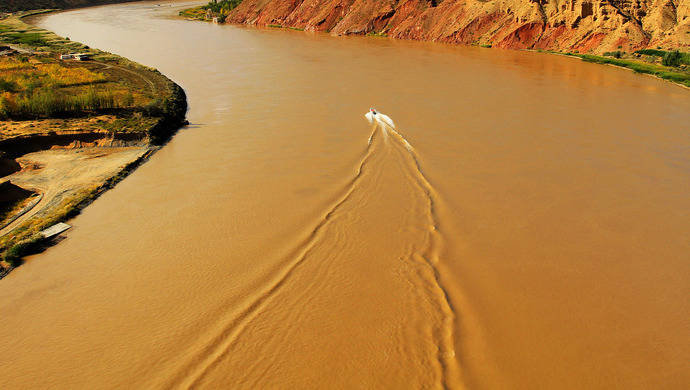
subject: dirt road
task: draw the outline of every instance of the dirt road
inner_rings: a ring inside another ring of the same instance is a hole
[[[119,172],[124,166],[140,157],[147,152],[149,147],[137,147],[105,148],[97,147],[74,149],[61,149],[42,151],[28,154],[16,159],[22,165],[22,170],[11,175],[4,177],[0,181],[9,181],[18,186],[43,194],[42,199],[33,208],[0,231],[0,236],[7,234],[24,222],[35,215],[58,205],[65,199],[77,193],[82,189],[101,184],[106,180]]]

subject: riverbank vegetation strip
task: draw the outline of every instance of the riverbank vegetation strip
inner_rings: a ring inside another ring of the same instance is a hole
[[[139,145],[148,143],[148,152],[123,167],[115,175],[101,182],[93,183],[63,198],[59,204],[37,214],[0,238],[0,278],[9,270],[19,265],[23,256],[39,251],[47,244],[39,232],[52,225],[72,218],[104,191],[110,188],[149,157],[156,149],[156,145],[163,145],[178,128],[185,124],[187,101],[183,89],[157,71],[113,54],[101,51],[25,23],[21,18],[50,10],[40,10],[3,15],[0,19],[0,185],[5,183],[19,195],[0,199],[0,226],[4,226],[38,194],[15,186],[2,178],[21,169],[15,159],[27,151],[44,150],[51,147],[47,140],[57,137],[67,137],[78,132],[80,136],[91,133],[110,139],[135,140]],[[123,137],[116,134],[128,134]]]
[[[226,18],[232,10],[241,4],[243,0],[211,0],[208,4],[180,11],[178,15],[191,19],[213,21],[220,23],[224,23]]]
[[[645,49],[631,53],[627,53],[619,51],[615,52],[608,52],[603,56],[598,56],[589,54],[571,53],[560,53],[565,55],[577,57],[584,61],[600,64],[607,64],[629,69],[636,73],[652,75],[664,80],[671,82],[690,88],[690,54],[677,51],[669,51]]]

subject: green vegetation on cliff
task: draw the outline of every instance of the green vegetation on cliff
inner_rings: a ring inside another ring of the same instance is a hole
[[[242,3],[242,0],[212,0],[206,5],[180,11],[179,15],[182,16],[193,19],[204,20],[212,20],[214,19],[220,23],[223,23],[228,14],[235,8]]]
[[[242,0],[211,0],[205,7],[216,13],[227,13],[236,7],[241,4]]]

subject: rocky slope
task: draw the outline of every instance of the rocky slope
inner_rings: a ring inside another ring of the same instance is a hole
[[[600,53],[619,49],[629,51],[649,47],[654,48],[690,50],[690,0],[428,0],[245,0],[228,17],[227,22],[261,25],[280,25],[336,34],[358,34],[377,33],[396,38],[470,44],[490,44],[495,47],[519,49],[530,48]]]
[[[10,12],[30,10],[41,9],[62,9],[75,8],[99,5],[128,2],[137,0],[0,0],[0,12]]]

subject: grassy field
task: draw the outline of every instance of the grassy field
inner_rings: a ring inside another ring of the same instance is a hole
[[[0,119],[23,120],[54,117],[71,118],[88,116],[119,109],[117,116],[132,116],[137,112],[144,114],[162,110],[162,102],[170,94],[164,78],[154,70],[139,66],[121,58],[60,37],[50,32],[28,25],[21,21],[21,14],[0,20],[0,44],[7,44],[24,51],[12,56],[0,56]],[[60,61],[58,55],[71,52],[85,53],[92,56],[93,61]]]
[[[0,57],[0,119],[32,119],[39,118],[81,116],[101,110],[135,107],[135,100],[145,100],[145,97],[125,85],[112,82],[104,73],[97,73],[85,67],[59,62],[45,63],[50,57],[41,58],[43,62],[32,63],[26,56]]]
[[[206,11],[205,6],[198,6],[200,7],[196,7],[184,10],[179,12],[179,15],[187,18],[192,19],[204,20],[206,15]]]

